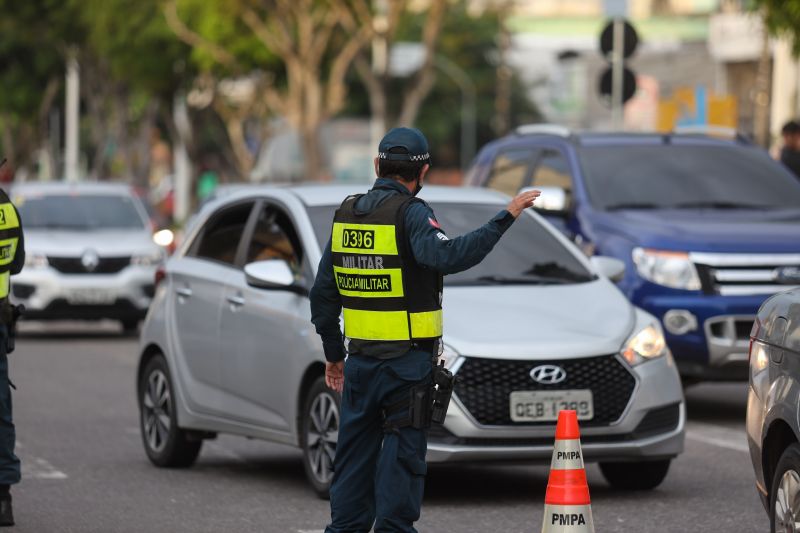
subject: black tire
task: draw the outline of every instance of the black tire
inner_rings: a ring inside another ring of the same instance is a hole
[[[599,463],[600,470],[606,480],[612,488],[620,490],[652,490],[661,484],[667,475],[670,465],[671,459],[634,462],[621,462],[617,463],[603,462]]]
[[[129,336],[138,334],[139,324],[140,320],[133,320],[127,319],[125,320],[121,320],[120,323],[124,335]]]
[[[771,485],[769,495],[769,513],[771,529],[772,533],[783,531],[793,531],[793,528],[784,528],[782,522],[777,515],[777,505],[779,497],[783,500],[786,495],[784,491],[779,490],[785,474],[790,475],[793,471],[795,478],[795,484],[800,480],[800,445],[794,442],[785,449],[778,462],[774,476]],[[795,507],[798,503],[793,501],[794,505],[790,505],[794,513],[799,510]]]
[[[323,499],[328,499],[332,472],[333,459],[336,443],[335,438],[326,438],[329,431],[338,431],[339,427],[340,403],[340,395],[326,386],[323,375],[314,381],[307,394],[303,407],[300,437],[305,471],[308,479],[317,495]],[[317,414],[312,417],[312,409],[318,413],[325,412],[324,417]],[[322,433],[317,429],[322,426]]]
[[[175,410],[173,389],[170,372],[163,355],[154,356],[147,364],[138,385],[138,395],[140,414],[140,430],[145,451],[151,462],[160,467],[181,468],[190,467],[195,461],[203,444],[200,438],[190,438],[189,434],[178,427]]]

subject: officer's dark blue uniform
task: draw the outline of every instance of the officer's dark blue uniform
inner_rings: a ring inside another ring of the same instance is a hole
[[[374,525],[376,532],[414,532],[413,523],[419,518],[425,475],[426,431],[408,426],[384,433],[382,411],[413,385],[429,380],[432,368],[430,351],[413,348],[398,357],[386,358],[350,353],[344,368],[344,388],[331,494],[332,521],[325,533],[366,532]],[[464,236],[448,239],[439,225],[431,208],[423,202],[412,202],[405,213],[405,229],[414,258],[420,266],[446,274],[463,271],[479,263],[491,250],[515,219],[504,209],[485,225]],[[330,363],[345,359],[345,348],[339,322],[342,303],[335,279],[330,240],[324,250],[311,296],[312,320],[322,339],[326,358]],[[392,195],[410,195],[408,188],[394,179],[379,178],[372,189],[355,203],[355,211],[372,212]]]
[[[24,242],[21,223],[18,212],[4,191],[0,190],[0,526],[14,525],[11,505],[10,486],[20,481],[20,462],[14,452],[15,444],[15,428],[12,416],[12,406],[8,362],[9,330],[13,320],[8,297],[10,289],[9,276],[21,272],[25,259]]]

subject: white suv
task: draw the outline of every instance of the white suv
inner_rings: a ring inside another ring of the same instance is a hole
[[[155,270],[166,258],[165,250],[153,241],[153,228],[142,203],[129,186],[114,184],[26,184],[13,187],[11,198],[19,210],[25,239],[26,261],[23,271],[12,279],[12,301],[26,305],[25,319],[76,319],[87,320],[110,319],[118,320],[125,330],[134,330],[145,315],[153,295]]]

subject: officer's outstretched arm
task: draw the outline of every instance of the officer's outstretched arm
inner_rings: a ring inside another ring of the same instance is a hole
[[[508,210],[501,211],[484,225],[469,233],[452,239],[448,238],[440,227],[431,208],[420,202],[414,202],[408,209],[406,215],[406,225],[413,254],[418,263],[444,274],[452,274],[466,270],[479,263],[491,251],[502,235],[513,224],[514,218]]]

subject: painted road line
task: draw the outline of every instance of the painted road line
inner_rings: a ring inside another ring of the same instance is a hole
[[[22,466],[22,475],[24,479],[33,479],[60,480],[67,479],[67,474],[53,466],[50,462],[45,459],[30,455],[25,452],[25,448],[21,443],[17,442],[16,449],[17,454],[20,458]]]
[[[722,448],[740,452],[749,453],[746,434],[744,428],[737,430],[727,427],[708,424],[703,423],[687,422],[686,438],[695,441]]]

